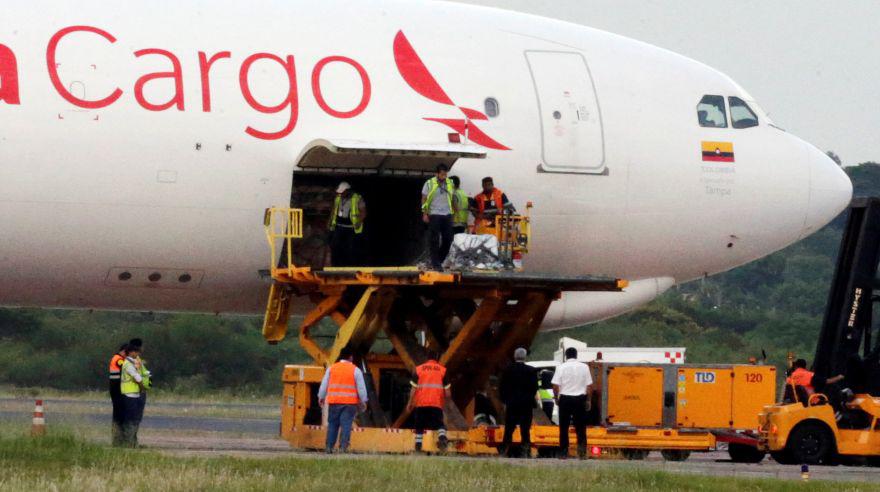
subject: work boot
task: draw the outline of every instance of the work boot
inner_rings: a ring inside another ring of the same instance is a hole
[[[325,448],[325,454],[326,454],[330,455],[334,453],[333,452],[332,448]]]
[[[578,446],[577,452],[578,458],[578,459],[582,460],[586,460],[587,458],[586,446]]]
[[[438,447],[440,451],[445,451],[447,448],[448,444],[448,440],[447,436],[443,435],[440,435],[438,441]]]

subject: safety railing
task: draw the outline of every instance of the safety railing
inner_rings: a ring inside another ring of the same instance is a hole
[[[522,259],[524,255],[528,253],[530,238],[531,238],[530,213],[532,206],[530,201],[526,207],[526,212],[523,216],[509,213],[498,214],[495,219],[495,234],[498,240],[499,256],[504,262],[511,265],[516,269],[522,268]]]
[[[293,271],[298,270],[293,260],[293,240],[303,238],[303,213],[302,209],[282,208],[267,208],[264,215],[264,225],[266,236],[270,249],[270,269],[274,272],[280,268]]]

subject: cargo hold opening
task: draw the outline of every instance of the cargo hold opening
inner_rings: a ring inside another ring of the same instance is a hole
[[[445,163],[451,170],[459,158],[485,158],[485,153],[478,148],[460,144],[379,144],[366,142],[318,140],[309,145],[300,156],[293,174],[291,207],[303,209],[303,237],[294,249],[294,263],[316,269],[331,266],[328,226],[336,188],[341,181],[346,181],[362,196],[367,208],[362,244],[366,245],[362,254],[366,266],[411,266],[417,263],[425,250],[425,228],[420,213],[421,190],[425,180],[433,176],[437,165]]]

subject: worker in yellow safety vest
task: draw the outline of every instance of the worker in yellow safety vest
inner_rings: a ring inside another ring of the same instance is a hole
[[[367,214],[366,204],[361,195],[353,191],[351,185],[343,180],[337,187],[328,225],[330,232],[331,261],[333,266],[360,266],[364,263],[366,246],[364,231],[364,224]]]
[[[467,194],[461,187],[460,178],[457,176],[451,176],[450,179],[453,183],[454,187],[453,204],[453,235],[467,233],[469,215],[470,211],[470,200]]]
[[[122,438],[122,445],[129,447],[138,447],[137,435],[142,418],[144,408],[141,403],[141,396],[145,389],[144,378],[140,368],[139,357],[141,351],[140,347],[129,344],[126,357],[121,369],[121,380],[120,389],[123,401]]]
[[[436,169],[436,176],[426,181],[422,189],[422,203],[421,208],[424,223],[428,225],[428,240],[430,255],[431,267],[438,271],[442,270],[442,264],[449,252],[453,237],[453,217],[454,207],[453,203],[454,187],[451,180],[447,179],[448,167],[441,163]]]
[[[553,372],[545,369],[539,373],[539,382],[538,397],[539,397],[542,409],[548,418],[552,422],[554,407],[555,409],[555,397],[552,384]]]
[[[331,454],[339,437],[340,450],[347,453],[350,443],[350,436],[353,423],[358,411],[365,412],[368,399],[363,373],[353,362],[353,352],[348,348],[343,348],[340,353],[339,361],[329,367],[325,373],[318,391],[318,399],[320,406],[328,405],[328,425],[325,446],[326,453]]]

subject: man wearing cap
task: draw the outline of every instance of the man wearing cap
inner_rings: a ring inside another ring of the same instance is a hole
[[[527,352],[525,348],[519,347],[514,352],[514,362],[506,368],[502,375],[499,387],[501,399],[506,408],[502,446],[498,449],[500,453],[506,453],[508,457],[530,457],[530,430],[532,422],[533,410],[536,404],[536,394],[538,390],[538,381],[537,370],[525,363]],[[518,425],[520,429],[521,444],[516,453],[511,446],[513,433]]]
[[[331,249],[331,261],[333,266],[362,266],[364,259],[363,252],[366,246],[363,241],[364,221],[367,215],[365,203],[360,194],[354,192],[348,182],[343,181],[338,185],[328,225],[331,235],[330,245]]]

